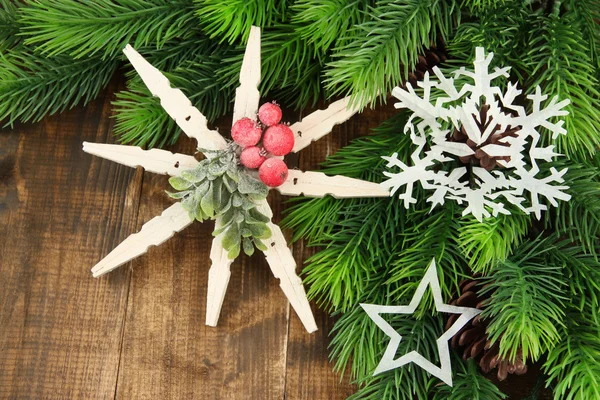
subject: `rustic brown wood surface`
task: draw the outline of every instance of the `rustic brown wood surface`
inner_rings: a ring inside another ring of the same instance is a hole
[[[212,225],[196,223],[166,243],[100,279],[92,278],[89,269],[115,246],[170,204],[165,192],[168,178],[131,169],[81,152],[82,141],[113,143],[110,101],[121,80],[115,79],[95,102],[33,124],[20,125],[0,133],[0,399],[345,399],[355,389],[333,372],[327,351],[332,320],[313,306],[320,331],[307,335],[260,254],[250,257],[243,256],[233,264],[232,275],[218,327],[204,326],[205,303]],[[360,114],[334,129],[333,134],[303,150],[295,162],[303,169],[316,169],[326,156],[395,113],[390,105]],[[534,381],[530,378],[502,387],[516,399]],[[277,222],[283,210],[282,196],[270,195]],[[195,143],[183,138],[174,150],[192,154]],[[309,251],[298,242],[293,249],[300,266]],[[231,120],[225,118],[218,123],[225,131]],[[286,117],[292,122],[300,116],[291,114]]]

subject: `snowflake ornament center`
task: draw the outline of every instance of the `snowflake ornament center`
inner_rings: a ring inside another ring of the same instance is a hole
[[[455,127],[451,134],[447,138],[449,142],[465,143],[472,149],[473,153],[468,155],[459,157],[459,160],[464,164],[474,166],[480,166],[488,171],[493,170],[496,166],[504,167],[498,163],[501,161],[510,162],[511,158],[510,155],[502,156],[494,156],[489,154],[483,149],[486,145],[492,144],[509,148],[510,144],[503,139],[509,137],[518,138],[517,131],[521,129],[521,126],[514,127],[508,126],[503,129],[502,125],[494,120],[488,113],[490,106],[486,104],[481,107],[476,124],[482,134],[492,126],[491,133],[483,143],[479,144],[470,139],[464,125],[459,128]],[[474,119],[477,116],[473,115]]]
[[[564,108],[569,104],[568,98],[559,102],[557,96],[547,102],[548,96],[542,95],[540,87],[536,87],[535,93],[527,96],[532,105],[530,113],[514,100],[523,92],[509,81],[504,90],[494,82],[499,78],[509,79],[508,67],[489,70],[494,53],[485,54],[483,48],[477,48],[473,72],[462,68],[456,71],[453,78],[446,78],[437,66],[433,70],[437,81],[430,78],[428,72],[417,85],[422,89],[422,97],[408,82],[406,90],[396,86],[392,93],[400,101],[395,108],[406,108],[413,111],[404,128],[416,147],[409,160],[400,160],[397,153],[384,158],[388,163],[384,175],[389,178],[381,185],[390,189],[392,196],[404,187],[405,191],[399,194],[406,208],[417,201],[412,195],[415,183],[420,183],[423,188],[435,192],[426,200],[434,206],[444,204],[445,200],[453,200],[460,204],[467,203],[462,215],[471,214],[481,222],[482,218],[511,213],[504,206],[509,203],[526,213],[534,213],[539,220],[542,211],[548,209],[542,198],[555,207],[558,200],[567,201],[571,196],[564,192],[569,188],[561,185],[567,168],[558,171],[538,161],[550,163],[557,154],[553,145],[541,147],[541,135],[550,133],[553,140],[567,133],[563,127],[564,121],[557,118],[569,114]],[[469,82],[457,87],[455,79],[463,77]],[[452,129],[443,129],[450,124]],[[454,167],[458,159],[460,166]]]

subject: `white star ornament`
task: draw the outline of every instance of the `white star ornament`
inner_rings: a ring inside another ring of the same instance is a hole
[[[450,386],[452,386],[452,376],[450,354],[448,341],[462,329],[471,319],[480,314],[481,310],[473,308],[448,305],[443,302],[440,286],[437,274],[435,259],[432,260],[422,280],[417,288],[408,306],[391,306],[368,304],[361,304],[361,306],[369,316],[384,333],[390,337],[390,341],[379,364],[376,368],[373,375],[377,375],[387,371],[392,370],[413,362],[431,374],[437,377]],[[437,344],[440,363],[439,367],[414,350],[395,359],[396,354],[402,337],[391,325],[382,318],[380,314],[413,314],[422,300],[428,285],[431,289],[437,312],[460,314],[460,316],[452,326],[437,339]]]

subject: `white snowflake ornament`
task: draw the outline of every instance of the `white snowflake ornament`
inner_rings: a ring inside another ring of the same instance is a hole
[[[413,112],[404,129],[416,146],[409,165],[400,160],[397,153],[385,158],[388,170],[383,173],[389,178],[381,184],[394,194],[404,187],[398,198],[403,199],[406,208],[417,201],[413,196],[414,184],[418,182],[425,189],[434,191],[426,201],[432,203],[432,208],[448,199],[467,204],[462,215],[471,214],[480,221],[485,217],[511,213],[503,206],[507,202],[514,205],[526,213],[533,213],[539,219],[546,208],[539,197],[544,197],[555,207],[558,200],[569,201],[570,195],[564,192],[569,187],[561,185],[567,169],[540,171],[538,160],[550,162],[557,154],[552,145],[543,148],[540,144],[540,126],[552,132],[552,140],[567,133],[563,126],[564,121],[553,122],[554,118],[569,114],[564,108],[571,102],[567,99],[558,102],[557,96],[548,102],[538,85],[535,94],[526,97],[532,102],[532,111],[528,114],[524,107],[514,103],[522,91],[509,82],[505,91],[492,83],[498,78],[509,78],[509,67],[488,70],[494,53],[485,54],[484,49],[478,47],[473,71],[467,71],[464,67],[456,71],[454,78],[446,78],[436,66],[433,71],[438,81],[431,79],[428,72],[418,85],[423,91],[423,97],[419,96],[408,82],[406,90],[396,86],[392,93],[399,101],[395,108],[407,108]],[[453,79],[463,76],[472,81],[458,88]],[[464,165],[447,170],[448,165],[456,165],[458,161]]]
[[[184,133],[198,141],[199,147],[208,159],[228,147],[228,141],[216,131],[208,128],[206,118],[179,89],[172,88],[168,79],[128,45],[123,51],[152,94],[160,99],[161,105]],[[149,247],[161,244],[191,224],[195,218],[178,201],[158,216],[145,223],[140,232],[131,235],[92,268],[93,277],[101,276],[147,252]],[[296,264],[281,229],[270,221],[273,215],[267,200],[255,201],[257,210],[269,219],[267,225],[271,233],[263,252],[274,276],[280,280],[280,286],[308,332],[314,332],[317,328],[301,279],[295,273]],[[283,184],[275,189],[286,195],[303,195],[311,197],[321,197],[328,195],[338,198],[359,197],[389,197],[389,191],[378,184],[341,176],[327,176],[321,172],[292,170]],[[145,151],[138,147],[91,143],[84,143],[83,151],[132,167],[141,166],[147,171],[176,177],[196,167],[199,163],[193,156],[155,149]],[[257,88],[261,78],[260,28],[252,26],[243,60],[240,75],[240,85],[236,91],[233,115],[233,121],[246,117],[255,119],[261,95]],[[357,112],[358,108],[349,106],[349,97],[333,102],[326,110],[318,110],[290,126],[295,135],[295,144],[292,152],[297,152],[330,132],[334,125],[345,121]],[[208,273],[206,324],[213,327],[217,324],[230,277],[230,268],[233,262],[222,245],[223,233],[213,239],[210,255],[212,265]],[[215,223],[217,230],[223,225],[222,216],[217,216]]]

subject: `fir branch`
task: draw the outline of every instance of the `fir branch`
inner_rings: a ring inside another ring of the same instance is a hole
[[[92,2],[82,2],[75,0],[28,0],[26,7],[21,8],[22,31],[27,37],[25,43],[37,46],[41,51],[50,56],[67,53],[77,59],[92,55],[100,55],[104,59],[118,58],[122,49],[129,43],[136,48],[152,45],[159,49],[169,40],[176,38],[186,38],[192,36],[196,25],[195,10],[192,0],[96,0]]]
[[[544,239],[540,238],[522,244],[509,259],[499,263],[492,269],[489,276],[481,279],[485,285],[481,293],[491,293],[490,298],[486,302],[481,317],[490,319],[487,332],[491,345],[500,342],[500,357],[515,360],[518,350],[522,351],[523,359],[538,360],[541,355],[555,346],[559,341],[562,333],[558,330],[564,327],[563,321],[566,296],[564,294],[567,284],[562,273],[562,265],[550,262],[549,252],[559,246],[558,236],[552,236]]]
[[[526,75],[521,61],[523,49],[527,46],[526,36],[531,26],[528,19],[529,13],[521,0],[508,0],[494,6],[479,8],[476,15],[463,22],[457,27],[456,32],[447,44],[447,49],[451,56],[448,63],[459,66],[463,66],[473,61],[476,47],[483,47],[486,51],[494,53],[493,65],[502,66],[511,65],[511,74],[519,78],[519,81],[524,82]]]
[[[84,104],[95,98],[98,94],[108,83],[113,73],[119,65],[116,61],[108,61],[104,62],[98,58],[89,58],[78,60],[74,60],[67,56],[61,56],[48,58],[31,51],[29,47],[20,46],[0,55],[0,121],[5,119],[9,125],[18,120],[23,122],[30,121],[37,122],[45,116],[60,112],[81,102]]]
[[[295,2],[292,7],[295,12],[292,18],[293,22],[299,25],[297,29],[302,39],[307,41],[313,45],[316,52],[324,53],[335,43],[341,38],[345,37],[348,30],[352,27],[364,22],[368,6],[372,4],[372,0],[300,0]]]
[[[323,98],[324,91],[320,77],[322,73],[323,66],[321,62],[313,60],[302,66],[303,70],[299,74],[297,80],[290,81],[288,85],[281,81],[274,84],[274,89],[265,91],[265,94],[276,101],[286,106],[297,110],[301,110],[307,107],[315,107],[319,99]]]
[[[524,62],[529,65],[531,80],[528,84],[530,93],[538,84],[549,97],[557,96],[560,100],[569,98],[572,103],[565,108],[570,114],[564,118],[567,135],[560,135],[556,141],[558,150],[572,159],[584,160],[595,153],[600,143],[600,94],[596,77],[596,69],[589,52],[589,45],[585,39],[585,33],[576,13],[568,12],[559,17],[539,17],[537,29],[532,30],[529,52],[524,55]],[[548,133],[546,140],[550,140]]]
[[[564,2],[569,13],[573,13],[574,19],[580,22],[585,41],[589,47],[589,53],[597,68],[600,69],[600,29],[598,26],[598,21],[600,21],[600,0],[568,0]]]
[[[459,247],[464,255],[469,261],[469,265],[473,273],[479,273],[486,274],[497,263],[505,260],[521,242],[527,233],[531,222],[531,216],[514,209],[512,214],[488,218],[480,222],[472,216],[460,219],[459,224]]]
[[[570,302],[570,306],[585,314],[588,319],[600,322],[599,308],[600,304],[600,260],[593,255],[585,253],[579,245],[573,243],[569,240],[564,240],[559,246],[551,249],[549,254],[552,258],[549,261],[554,264],[563,266],[563,273],[569,286]],[[597,243],[596,248],[600,247]]]
[[[478,11],[483,11],[491,9],[497,10],[501,7],[506,5],[507,0],[462,0],[461,7],[469,9],[472,14]]]
[[[353,307],[365,296],[371,280],[375,279],[383,283],[381,270],[386,268],[386,264],[398,243],[396,234],[402,231],[404,216],[406,212],[400,201],[391,201],[387,199],[359,199],[345,201],[343,208],[335,218],[327,223],[333,226],[329,234],[323,235],[309,245],[326,247],[307,259],[304,272],[307,276],[305,281],[310,284],[308,296],[316,300],[325,307],[345,311]],[[379,292],[386,293],[385,289],[378,287]]]
[[[136,49],[142,56],[156,68],[162,71],[170,72],[188,62],[201,62],[214,59],[219,60],[230,54],[233,49],[231,46],[216,43],[205,36],[193,36],[193,37],[182,39],[179,38],[167,41],[159,50],[153,46],[143,46]],[[139,76],[133,69],[128,74],[129,77]]]
[[[18,18],[18,8],[22,6],[19,2],[12,0],[0,0],[0,51],[14,47],[22,40],[18,35],[20,28],[17,18]]]
[[[409,135],[402,134],[407,118],[407,112],[399,112],[372,130],[369,136],[355,139],[349,144],[327,158],[323,164],[323,171],[332,175],[342,175],[377,182],[383,181],[385,177],[382,172],[387,162],[381,157],[388,156],[392,152],[397,151],[401,160],[408,160],[414,149]]]
[[[498,400],[505,399],[507,396],[503,394],[497,386],[481,374],[480,369],[473,359],[464,361],[458,357],[453,357],[452,364],[453,372],[453,386],[443,385],[436,385],[433,390],[434,392],[433,400]]]
[[[568,332],[554,348],[550,349],[543,367],[544,372],[548,375],[547,385],[553,384],[554,388],[554,399],[579,400],[596,399],[600,398],[600,350],[600,329],[597,321],[588,320],[575,310],[567,314],[566,320]]]
[[[568,193],[573,196],[569,201],[559,202],[558,207],[550,209],[544,220],[546,229],[552,229],[559,234],[568,235],[570,240],[579,244],[585,252],[596,255],[597,238],[600,233],[600,172],[596,166],[586,166],[571,162],[562,162],[554,166],[558,169],[562,165],[570,167],[565,176],[565,185],[569,187]]]
[[[334,229],[334,225],[330,222],[337,219],[345,206],[344,202],[329,196],[326,197],[309,199],[302,197],[293,197],[288,200],[287,214],[282,221],[281,225],[293,231],[292,243],[302,239],[310,243],[330,235]]]
[[[204,29],[211,38],[218,38],[222,42],[227,41],[231,44],[241,38],[245,44],[249,35],[251,26],[254,25],[263,28],[272,26],[276,23],[285,21],[288,7],[287,1],[269,0],[230,0],[226,1],[216,0],[194,0],[196,4],[197,14]]]
[[[351,93],[356,104],[363,105],[369,103],[374,104],[377,98],[388,93],[407,78],[417,62],[419,54],[440,36],[445,40],[454,27],[459,16],[459,10],[455,3],[438,0],[407,0],[403,1],[385,0],[377,3],[376,7],[370,9],[371,19],[348,30],[348,35],[341,40],[342,45],[333,50],[333,61],[329,63],[325,75],[326,88],[334,95]]]
[[[458,221],[459,215],[453,203],[448,203],[442,208],[432,211],[427,207],[418,209],[413,205],[407,219],[397,234],[402,239],[402,247],[392,258],[392,267],[389,272],[386,284],[390,286],[390,294],[399,299],[409,299],[415,291],[431,260],[435,259],[439,268],[443,272],[440,276],[440,286],[444,295],[450,298],[457,290],[461,277],[467,273],[465,261],[457,245]],[[433,301],[429,298],[428,304]]]
[[[168,77],[175,87],[182,88],[189,94],[188,98],[192,101],[207,118],[209,121],[213,121],[231,111],[235,92],[234,88],[228,87],[222,87],[215,78],[215,75],[222,64],[221,59],[226,53],[220,53],[223,55],[212,55],[204,60],[194,60],[186,61],[169,73],[164,74]]]

